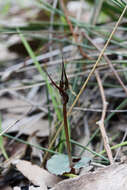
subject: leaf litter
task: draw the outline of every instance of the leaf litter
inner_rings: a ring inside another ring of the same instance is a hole
[[[50,190],[65,190],[69,189],[74,190],[92,190],[90,189],[104,190],[108,189],[109,190],[122,190],[127,188],[126,179],[127,181],[127,175],[126,177],[127,169],[127,164],[115,164],[102,169],[100,169],[96,172],[86,174],[75,178],[66,180],[59,183],[53,188]]]
[[[45,183],[45,187],[51,187],[53,186],[60,181],[61,181],[61,178],[52,174],[36,165],[32,165],[32,163],[24,160],[16,160],[12,163],[15,164],[16,164],[16,168],[26,177],[35,185],[40,186],[42,188],[44,185]]]
[[[105,162],[102,158],[95,154],[97,152],[103,152],[104,146],[102,138],[99,132],[91,141],[90,139],[97,129],[96,122],[100,119],[100,115],[96,112],[96,108],[102,110],[102,105],[100,95],[94,75],[92,77],[87,88],[82,94],[77,104],[78,110],[72,111],[72,115],[69,119],[69,126],[72,126],[71,131],[71,138],[76,140],[84,149],[72,143],[72,151],[73,155],[82,157],[75,166],[78,171],[77,176],[73,179],[65,179],[65,173],[70,177],[74,175],[70,171],[68,160],[64,146],[60,146],[64,139],[62,135],[57,138],[52,151],[59,151],[65,154],[56,154],[47,158],[47,167],[50,173],[45,169],[38,166],[42,164],[45,151],[40,150],[25,144],[17,142],[18,138],[24,140],[28,143],[47,148],[48,152],[48,145],[52,139],[50,136],[52,126],[56,129],[54,134],[57,132],[59,120],[56,116],[51,101],[51,97],[46,96],[46,89],[44,80],[35,69],[34,61],[29,56],[24,60],[27,53],[21,54],[22,44],[19,37],[16,33],[16,26],[25,27],[20,30],[30,43],[35,44],[32,47],[41,66],[46,68],[56,82],[59,77],[59,63],[61,63],[61,52],[58,43],[62,44],[62,53],[65,59],[66,65],[66,69],[70,85],[72,99],[69,103],[69,107],[78,93],[84,80],[87,76],[98,56],[99,52],[94,49],[96,48],[87,42],[87,46],[83,41],[84,37],[82,35],[85,25],[79,22],[88,23],[92,14],[91,5],[87,5],[83,1],[83,7],[81,6],[82,2],[74,2],[80,5],[77,12],[69,9],[70,14],[75,18],[72,23],[76,34],[80,41],[69,41],[73,35],[73,31],[69,30],[64,16],[55,15],[54,20],[51,44],[47,41],[42,40],[41,37],[49,40],[49,30],[47,31],[46,21],[49,27],[50,15],[46,11],[51,9],[52,1],[47,1],[42,3],[49,3],[47,9],[42,11],[39,1],[27,1],[27,6],[20,6],[15,2],[12,3],[10,8],[0,20],[1,30],[2,31],[0,39],[2,39],[0,47],[1,52],[0,59],[1,66],[0,69],[0,80],[1,84],[0,93],[0,107],[2,118],[2,131],[6,130],[7,135],[12,135],[13,140],[10,140],[7,136],[3,138],[3,144],[9,157],[6,161],[0,150],[0,190],[21,190],[24,188],[28,188],[32,190],[46,190],[49,188],[53,190],[68,190],[87,190],[95,188],[98,190],[106,190],[104,189],[118,190],[127,189],[126,184],[126,175],[127,171],[126,160],[126,146],[120,146],[118,151],[115,147],[112,152],[116,162],[120,162],[109,166],[109,162]],[[113,76],[111,71],[102,59],[98,67],[104,87],[106,98],[109,103],[109,109],[113,111],[117,108],[126,97],[124,90]],[[126,48],[122,42],[118,44],[119,35],[123,40],[124,32],[123,30],[116,32],[113,40],[107,49],[106,54],[115,67],[116,71],[120,72],[120,76],[125,83],[126,81],[126,68],[125,64],[119,61],[126,61]],[[107,120],[105,127],[109,138],[111,147],[120,143],[126,143],[126,114],[120,113],[109,115],[112,119]],[[88,33],[93,32],[90,36],[97,45],[102,49],[106,40],[105,37],[112,27],[112,17],[102,15],[103,22],[99,21],[100,25],[96,25],[96,31],[93,25],[87,26]],[[90,60],[84,59],[76,46],[77,42],[81,42],[84,49],[91,58]],[[82,29],[75,27],[75,19],[80,23],[79,25]],[[89,150],[95,150],[94,155],[89,151],[84,151],[85,147]],[[59,28],[56,24],[59,19],[62,25]],[[34,31],[35,26],[40,27],[37,32]],[[61,105],[58,105],[54,108],[60,110]],[[92,23],[95,24],[97,12]],[[124,110],[125,104],[119,108]],[[51,126],[52,117],[55,118]],[[105,22],[108,18],[109,25]],[[67,30],[63,31],[63,25]],[[69,7],[69,3],[74,3],[70,2],[65,6]],[[107,158],[105,153],[103,158]],[[86,6],[87,12],[84,12]],[[124,27],[122,22],[120,26]],[[43,47],[41,51],[39,46]],[[43,8],[47,5],[43,4]],[[115,40],[116,46],[113,43]],[[52,46],[52,51],[49,47]],[[88,111],[90,109],[95,111]],[[26,2],[22,4],[26,5]],[[40,26],[40,20],[42,25]]]

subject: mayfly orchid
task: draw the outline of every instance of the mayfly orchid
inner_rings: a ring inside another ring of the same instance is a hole
[[[64,126],[65,133],[66,137],[67,149],[69,160],[69,164],[72,169],[72,163],[71,148],[69,138],[68,124],[67,121],[67,105],[69,98],[69,97],[67,93],[68,88],[69,90],[69,85],[68,80],[65,69],[64,64],[63,58],[62,60],[62,70],[61,77],[60,81],[59,86],[56,84],[46,70],[46,73],[48,76],[52,84],[58,89],[62,99],[63,110]]]

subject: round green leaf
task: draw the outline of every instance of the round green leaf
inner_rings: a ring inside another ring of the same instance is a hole
[[[51,159],[50,158],[47,162],[47,167],[48,171],[54,174],[58,175],[62,175],[63,173],[67,173],[71,171],[71,167],[70,169],[69,164],[68,156],[63,154],[59,154],[52,156]]]
[[[79,169],[83,167],[85,167],[90,163],[91,159],[92,158],[87,157],[83,157],[75,164],[74,168],[77,169]]]
[[[47,162],[47,167],[48,171],[52,173],[57,175],[61,175],[65,173],[69,173],[71,170],[71,168],[69,166],[69,160],[67,155],[62,154],[59,154],[52,156],[51,159],[50,158]],[[76,162],[73,168],[78,169],[79,169],[88,165],[91,160],[91,159],[87,157],[85,157],[81,158],[77,163]]]

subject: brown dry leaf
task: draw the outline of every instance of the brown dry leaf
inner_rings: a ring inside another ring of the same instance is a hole
[[[9,98],[1,97],[0,102],[0,106],[1,104],[0,108],[3,109],[8,109],[8,111],[10,111],[12,113],[18,113],[16,114],[21,113],[19,114],[23,113],[26,113],[28,109],[28,112],[30,108],[29,106],[31,105],[23,100],[21,100],[14,98]]]
[[[53,188],[50,190],[94,190],[92,189],[101,190],[126,190],[127,188],[127,164],[123,163],[125,164],[115,164],[99,170],[96,172],[90,173],[90,172],[84,175],[71,179],[65,180],[59,183]]]
[[[23,160],[16,160],[18,161],[14,161],[16,162],[16,166],[19,171],[26,177],[35,185],[37,185],[41,187],[42,186],[44,186],[44,184],[49,187],[53,187],[56,184],[61,180],[59,177],[49,173],[49,172],[44,169],[39,167],[40,166],[34,165],[32,165],[31,162]]]
[[[13,126],[12,126],[15,122],[17,120],[11,117],[7,119],[4,122],[3,120],[2,126],[2,130],[6,130],[8,127],[9,125],[10,127],[10,129],[9,127],[8,132],[19,132],[19,134],[22,134],[31,135],[36,132],[36,135],[40,137],[44,137],[49,135],[49,128],[48,126],[49,124],[47,120],[41,119],[44,115],[44,113],[41,113],[34,115],[30,117],[25,117],[18,122]],[[20,117],[21,119],[21,116]]]
[[[0,163],[0,167],[4,168],[5,169],[9,169],[9,167],[14,160],[22,158],[22,157],[24,154],[26,150],[27,146],[26,144],[21,143],[17,143],[12,145],[11,144],[11,149],[13,150],[10,150],[11,154],[8,160],[3,161],[5,162]]]

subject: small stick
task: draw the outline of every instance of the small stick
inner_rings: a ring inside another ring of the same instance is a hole
[[[103,106],[102,114],[101,118],[97,123],[96,121],[97,126],[98,124],[102,135],[102,137],[104,142],[104,146],[106,150],[110,163],[113,164],[114,162],[111,150],[109,143],[108,137],[106,133],[106,131],[104,125],[104,121],[106,113],[108,102],[107,104],[106,100],[103,87],[102,84],[98,71],[96,69],[95,74],[96,78],[98,83],[101,95]]]

